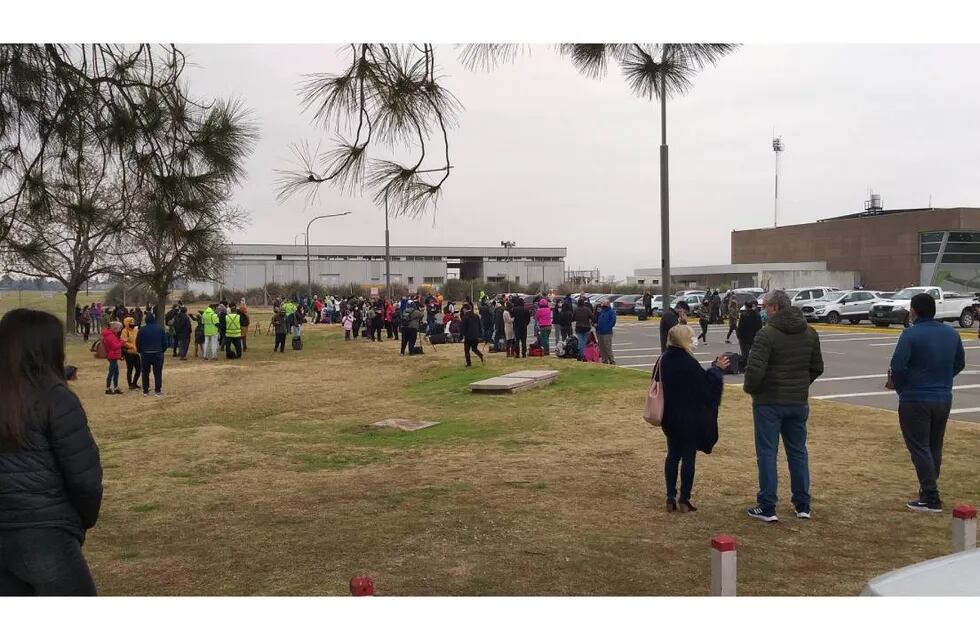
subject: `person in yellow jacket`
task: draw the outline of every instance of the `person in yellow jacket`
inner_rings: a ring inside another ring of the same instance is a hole
[[[237,309],[236,305],[232,304],[228,312],[225,316],[225,346],[227,359],[241,358],[242,354],[242,318]]]
[[[204,311],[201,317],[204,329],[205,342],[204,347],[204,360],[213,359],[218,360],[218,340],[219,336],[218,325],[219,321],[218,316],[214,309],[214,304],[210,304]]]
[[[123,343],[122,349],[126,364],[126,378],[129,391],[138,390],[140,386],[141,367],[141,363],[136,343],[138,332],[138,328],[135,324],[134,319],[130,316],[126,316],[123,321],[123,328],[120,334],[120,337]]]

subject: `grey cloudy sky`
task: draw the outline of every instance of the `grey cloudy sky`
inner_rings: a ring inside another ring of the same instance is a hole
[[[925,207],[931,195],[933,206],[980,206],[980,46],[972,45],[748,45],[697,77],[692,93],[668,103],[673,262],[677,265],[718,264],[730,260],[729,231],[773,224],[773,127],[786,144],[781,171],[781,224],[800,223],[861,210],[870,186],[883,196],[885,208]],[[498,245],[501,240],[515,240],[519,246],[567,246],[569,268],[593,268],[622,279],[636,267],[659,266],[658,105],[633,96],[616,71],[600,82],[579,76],[568,62],[546,46],[492,72],[469,72],[458,64],[455,51],[447,45],[438,51],[445,82],[465,107],[450,139],[454,170],[435,215],[392,222],[392,244]],[[291,243],[312,215],[351,209],[355,215],[314,224],[312,243],[383,244],[383,215],[367,197],[344,197],[328,185],[321,186],[319,203],[307,208],[301,197],[280,205],[275,198],[275,169],[290,167],[289,143],[305,140],[328,145],[332,134],[314,126],[300,108],[295,90],[302,73],[342,71],[338,45],[193,45],[186,48],[195,66],[189,76],[194,94],[241,97],[254,112],[263,136],[248,164],[249,176],[235,200],[251,212],[252,226],[235,235],[234,241]]]

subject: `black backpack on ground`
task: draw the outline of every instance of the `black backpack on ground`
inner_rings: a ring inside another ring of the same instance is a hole
[[[744,370],[741,354],[733,352],[727,352],[722,355],[728,358],[730,362],[728,367],[722,369],[722,373],[728,375],[740,375]]]
[[[302,338],[298,336],[292,338],[292,350],[302,350],[303,347],[302,342]]]
[[[409,355],[422,355],[424,352],[422,347],[420,346],[415,346],[417,347],[412,348]]]

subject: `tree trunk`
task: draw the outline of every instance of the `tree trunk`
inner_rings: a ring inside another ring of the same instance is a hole
[[[157,323],[163,326],[163,318],[168,309],[168,297],[169,291],[167,288],[159,289],[154,287],[154,292],[156,296]]]
[[[77,303],[77,297],[80,287],[75,286],[71,287],[67,287],[65,292],[66,300],[66,308],[65,325],[67,334],[72,335],[76,333],[75,312],[75,307]]]

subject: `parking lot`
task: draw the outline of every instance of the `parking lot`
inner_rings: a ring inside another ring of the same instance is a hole
[[[899,336],[898,331],[884,332],[871,329],[846,329],[821,324],[815,327],[820,335],[825,372],[811,387],[811,397],[892,410],[897,410],[897,398],[894,392],[884,389],[889,360]],[[652,318],[645,322],[637,322],[634,316],[622,316],[617,324],[614,337],[614,353],[618,366],[650,371],[660,353],[659,338],[659,318]],[[966,356],[966,368],[954,381],[953,417],[958,420],[980,423],[980,342],[976,338],[976,330],[962,331]],[[707,365],[720,353],[739,350],[734,334],[730,345],[724,343],[728,325],[716,324],[709,328],[707,346],[701,345],[695,354],[703,365]],[[726,376],[726,384],[741,384],[743,376]]]

